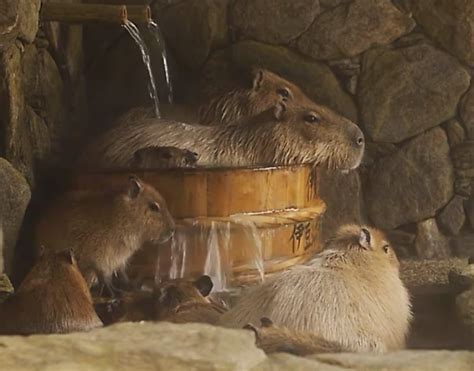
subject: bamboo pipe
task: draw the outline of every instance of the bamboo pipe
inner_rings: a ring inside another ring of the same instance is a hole
[[[126,7],[127,9],[128,19],[134,23],[139,24],[145,24],[149,25],[152,20],[151,12],[151,8],[149,6],[143,5],[142,6],[138,5],[127,5]]]
[[[124,24],[127,20],[127,9],[125,5],[111,5],[91,4],[69,3],[43,3],[41,10],[41,19],[44,21],[54,21],[72,23],[83,23],[96,22],[107,23]]]

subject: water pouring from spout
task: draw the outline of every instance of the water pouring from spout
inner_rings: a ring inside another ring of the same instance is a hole
[[[165,77],[167,86],[168,94],[168,102],[173,104],[173,90],[170,75],[167,56],[166,47],[164,43],[161,31],[157,23],[151,21],[148,26],[152,33],[158,45],[162,51],[161,56],[162,54],[162,59]]]

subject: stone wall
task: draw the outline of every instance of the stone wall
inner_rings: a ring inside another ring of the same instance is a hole
[[[43,25],[39,23],[40,0],[0,0],[0,237],[0,273],[5,268],[6,272],[10,273],[14,256],[14,249],[31,195],[31,190],[38,190],[44,176],[49,168],[61,164],[68,154],[67,149],[78,140],[86,120],[84,77],[82,69],[82,28],[78,26],[67,26],[51,23]],[[72,2],[77,0],[63,0],[63,2]]]
[[[471,195],[471,184],[474,177],[474,89],[471,85],[471,75],[474,64],[474,2],[466,0],[344,0],[336,1],[314,0],[194,0],[170,1],[152,1],[154,16],[159,22],[180,74],[185,75],[190,86],[198,86],[195,99],[203,99],[242,83],[241,70],[254,65],[268,68],[295,82],[313,99],[356,121],[365,133],[368,141],[366,157],[360,170],[349,175],[326,174],[321,185],[323,197],[329,204],[324,234],[329,234],[340,222],[365,221],[388,231],[404,255],[428,258],[473,254],[474,228],[474,199]]]

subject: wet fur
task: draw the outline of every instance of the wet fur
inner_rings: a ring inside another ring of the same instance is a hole
[[[337,342],[350,351],[369,351],[380,352],[403,348],[411,319],[411,307],[408,293],[399,277],[398,260],[390,247],[387,254],[384,247],[389,246],[384,235],[380,231],[369,228],[372,236],[371,249],[364,248],[359,244],[360,226],[350,225],[341,228],[337,235],[326,243],[325,249],[307,264],[296,266],[243,293],[236,306],[222,316],[218,323],[225,326],[241,328],[248,323],[258,323],[261,317],[268,317],[277,325],[294,330],[311,332],[329,341]]]
[[[102,326],[102,323],[94,311],[92,300],[88,287],[74,260],[70,260],[69,252],[46,252],[36,263],[20,285],[19,289],[0,306],[0,334],[20,334],[25,335],[43,333],[65,333],[77,331],[85,331]]]
[[[359,165],[365,146],[356,144],[357,139],[363,138],[363,134],[356,125],[324,107],[318,106],[318,109],[303,109],[287,110],[283,104],[249,119],[245,119],[245,124],[239,123],[212,127],[197,125],[189,125],[177,122],[152,119],[139,120],[132,125],[123,125],[109,131],[85,149],[78,162],[80,166],[91,168],[115,168],[128,167],[136,151],[142,148],[153,146],[169,146],[187,149],[199,154],[198,166],[241,166],[286,165],[308,163],[339,169],[352,169]],[[306,121],[309,115],[318,116],[320,123],[310,123]]]
[[[73,191],[62,195],[50,204],[41,215],[36,227],[36,245],[38,249],[42,245],[49,249],[56,250],[64,246],[70,246],[73,250],[77,259],[80,269],[90,286],[98,279],[109,286],[114,272],[123,270],[131,256],[146,242],[152,241],[156,242],[168,238],[174,229],[174,222],[161,195],[153,187],[133,177],[129,182],[128,187],[122,191]],[[159,211],[150,210],[150,204],[159,204]],[[135,181],[139,184],[140,189],[136,189]]]
[[[181,168],[191,168],[195,167],[198,159],[198,154],[187,150],[174,147],[159,147],[154,146],[150,147],[146,147],[135,152],[130,166],[134,169],[158,169]]]

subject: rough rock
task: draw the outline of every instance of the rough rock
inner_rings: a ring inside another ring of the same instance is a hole
[[[466,220],[466,216],[464,210],[464,198],[459,196],[455,196],[444,208],[437,216],[436,220],[439,227],[440,227],[441,231],[448,235],[457,235],[460,231]]]
[[[424,220],[435,216],[437,210],[446,205],[453,195],[453,172],[449,152],[449,148],[445,132],[439,128],[435,128],[417,137],[403,145],[401,149],[393,155],[380,159],[370,170],[365,199],[368,204],[368,211],[371,221],[380,228],[393,229],[401,225]]]
[[[470,197],[472,192],[471,181],[469,178],[456,178],[454,183],[454,187],[455,193],[463,197]]]
[[[451,248],[453,252],[456,256],[463,257],[474,257],[474,235],[471,233],[465,233],[454,237],[451,241]]]
[[[29,186],[23,176],[16,170],[4,159],[0,158],[0,252],[0,274],[4,271],[10,275],[14,256],[14,251],[27,206],[30,200],[31,194]]]
[[[227,43],[228,36],[227,23],[227,1],[217,0],[190,0],[168,8],[164,12],[157,15],[161,29],[169,46],[173,50],[178,61],[187,67],[194,69],[198,69],[205,61],[212,50],[221,47]]]
[[[231,16],[233,32],[235,32],[238,39],[251,39],[274,44],[284,44],[289,42],[303,33],[313,22],[315,18],[320,12],[320,7],[319,0],[296,0],[292,1],[282,0],[236,0],[233,5]]]
[[[321,169],[318,188],[320,197],[325,201],[327,208],[322,221],[322,241],[333,235],[337,228],[344,224],[353,223],[360,224],[364,219],[362,214],[363,206],[363,198],[360,178],[357,171],[352,171],[348,174],[344,174],[339,171],[334,171]]]
[[[381,143],[367,142],[363,160],[363,163],[367,165],[373,164],[376,160],[387,156],[392,155],[397,152],[398,149],[397,146],[391,143]]]
[[[336,365],[342,369],[373,370],[384,370],[388,371],[403,370],[430,370],[435,371],[450,370],[467,371],[471,369],[474,358],[474,352],[462,351],[457,352],[443,351],[408,351],[390,352],[381,357],[374,354],[342,354],[338,355],[326,354],[322,354],[309,357],[328,364]]]
[[[447,259],[405,259],[400,261],[400,277],[409,290],[414,291],[418,288],[422,288],[438,286],[449,286],[449,272],[455,269],[463,269],[467,264],[467,259],[455,258],[451,258]]]
[[[38,30],[39,18],[39,13],[41,2],[40,0],[18,0],[18,19],[19,37],[25,41],[29,43],[33,42],[35,37]]]
[[[19,5],[18,0],[3,0],[0,4],[0,50],[5,48],[18,34],[18,9]]]
[[[462,99],[459,108],[459,112],[461,120],[466,130],[468,138],[471,140],[474,140],[474,84],[470,84],[472,85]]]
[[[454,116],[456,112],[459,99],[468,88],[470,79],[468,72],[462,67],[456,59],[426,43],[421,43],[416,45],[398,49],[379,48],[371,50],[364,54],[362,72],[359,79],[359,105],[364,126],[369,137],[375,141],[398,143],[440,124]]]
[[[320,4],[321,7],[324,8],[328,9],[337,7],[343,4],[347,4],[351,2],[353,0],[319,0]]]
[[[270,70],[288,79],[296,84],[312,99],[331,108],[337,112],[353,120],[357,120],[357,111],[351,97],[341,87],[339,82],[329,67],[322,63],[311,61],[298,55],[283,47],[268,45],[253,41],[244,41],[236,44],[231,47],[213,54],[204,67],[201,85],[207,89],[213,89],[206,95],[212,95],[233,88],[237,84],[241,83],[242,77],[236,69],[247,69],[253,66],[259,66]]]
[[[452,156],[453,164],[456,168],[461,169],[469,169],[474,168],[474,141],[467,141],[453,148],[451,156]]]
[[[466,264],[468,265],[451,270],[449,274],[449,279],[450,283],[463,287],[467,287],[474,286],[474,264]]]
[[[469,224],[471,228],[471,230],[474,230],[474,196],[473,197],[472,195],[466,203],[466,213]]]
[[[349,354],[320,354],[304,358],[286,354],[274,354],[267,356],[255,346],[253,332],[246,330],[234,330],[200,324],[175,324],[163,323],[125,323],[94,330],[88,333],[77,333],[62,335],[41,335],[25,337],[19,336],[0,337],[0,358],[3,369],[28,370],[113,370],[195,370],[250,371],[319,370],[323,371],[372,370],[402,371],[415,370],[443,370],[470,371],[474,357],[474,352],[458,351],[403,351],[384,354]]]
[[[390,0],[356,0],[348,4],[340,6],[321,14],[312,25],[300,38],[296,44],[299,51],[316,59],[332,59],[357,55],[376,45],[388,44],[414,28],[415,22],[407,15],[399,11]]]
[[[468,328],[469,328],[474,338],[474,288],[472,288],[462,293],[456,297],[456,313],[461,322]]]
[[[405,0],[408,10],[412,12],[414,17],[426,33],[444,48],[449,51],[460,59],[471,65],[474,65],[474,3],[470,0]]]
[[[448,142],[451,148],[453,148],[466,140],[466,134],[465,130],[458,120],[454,119],[451,119],[442,126],[445,130],[447,134],[448,140]]]
[[[0,304],[11,294],[13,293],[14,289],[7,275],[5,274],[0,274]]]
[[[435,219],[428,219],[417,224],[417,234],[415,242],[415,248],[419,258],[425,259],[444,258],[450,256],[449,242],[445,236],[440,232]]]

